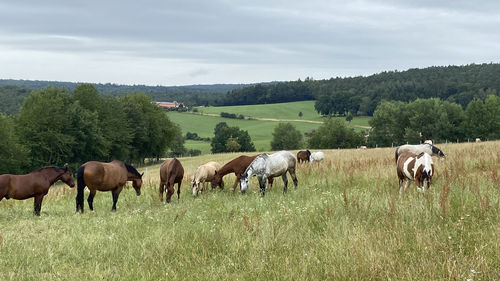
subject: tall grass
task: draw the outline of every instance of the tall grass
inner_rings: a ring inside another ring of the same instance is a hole
[[[445,162],[434,158],[436,171],[431,188],[425,194],[417,193],[414,183],[404,194],[399,195],[392,149],[346,150],[325,151],[326,161],[320,164],[298,166],[299,187],[283,195],[282,181],[278,177],[273,188],[260,198],[256,180],[252,179],[250,190],[244,195],[232,192],[229,187],[235,178],[231,175],[225,177],[226,189],[205,192],[197,198],[190,196],[189,183],[198,164],[213,160],[224,163],[240,154],[205,155],[200,157],[181,159],[186,172],[180,200],[175,199],[167,205],[158,201],[158,165],[144,168],[145,176],[142,195],[138,198],[130,188],[123,191],[119,199],[117,212],[111,212],[111,193],[97,193],[94,202],[95,213],[87,211],[82,215],[74,213],[76,191],[65,186],[53,187],[44,201],[40,218],[32,216],[33,201],[0,201],[0,280],[225,280],[496,280],[500,274],[500,219],[499,142],[438,145],[447,155]]]

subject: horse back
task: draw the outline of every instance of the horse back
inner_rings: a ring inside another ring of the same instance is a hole
[[[166,160],[162,165],[160,169],[160,173],[161,181],[166,183],[167,182],[171,182],[178,183],[182,181],[184,174],[184,170],[182,165],[178,159],[175,158],[170,160]]]
[[[125,184],[127,180],[127,171],[125,165],[120,161],[115,161],[108,163],[101,162],[95,161],[90,161],[83,164],[84,168],[84,180],[87,186],[92,187],[109,188],[113,188],[119,185]]]

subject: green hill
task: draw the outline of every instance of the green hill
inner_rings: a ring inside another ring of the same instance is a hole
[[[189,113],[168,112],[168,116],[173,122],[178,123],[181,127],[183,135],[189,132],[196,133],[201,137],[207,137],[212,138],[216,124],[221,122],[225,122],[230,126],[236,126],[243,130],[247,130],[255,145],[257,151],[266,151],[270,150],[270,143],[272,139],[272,133],[279,122],[290,122],[302,133],[310,132],[320,126],[324,119],[314,110],[314,101],[304,101],[276,104],[240,106],[208,107],[199,107],[197,114]],[[198,149],[204,153],[210,153],[210,142],[187,141],[185,146],[189,149]],[[349,123],[354,129],[361,130],[369,128],[368,121],[371,117],[356,117]],[[240,114],[252,120],[246,120],[219,117],[221,112]],[[299,111],[303,113],[302,119],[298,115]]]

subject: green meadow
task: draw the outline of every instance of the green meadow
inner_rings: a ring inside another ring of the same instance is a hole
[[[298,189],[291,188],[284,195],[282,180],[277,178],[273,187],[260,197],[257,182],[253,177],[248,194],[234,193],[228,188],[234,182],[234,175],[225,176],[226,189],[206,190],[194,199],[189,184],[198,165],[210,161],[225,163],[241,154],[219,154],[179,159],[186,170],[179,201],[174,196],[171,204],[160,203],[158,198],[159,164],[139,169],[145,173],[141,196],[136,196],[130,185],[120,195],[116,212],[111,212],[111,193],[97,193],[94,202],[95,212],[89,212],[85,201],[85,214],[75,214],[75,189],[60,185],[51,188],[43,203],[41,217],[32,216],[33,200],[1,200],[0,207],[0,280],[497,280],[500,275],[500,151],[498,142],[436,145],[448,155],[444,161],[434,158],[435,173],[431,187],[425,194],[417,192],[414,183],[403,195],[398,193],[393,148],[358,150],[325,150],[325,162],[317,164],[302,164],[297,167]]]
[[[325,117],[321,117],[314,109],[314,101],[303,101],[296,102],[275,104],[240,106],[212,107],[199,107],[197,114],[189,113],[168,112],[167,114],[172,121],[179,124],[184,135],[188,132],[196,132],[199,136],[212,138],[214,133],[215,126],[220,122],[225,122],[230,126],[238,126],[240,129],[247,130],[258,152],[270,150],[270,143],[272,139],[272,133],[279,122],[290,122],[302,133],[309,132],[319,127],[323,121]],[[368,123],[371,117],[355,117],[352,121],[347,124],[357,130],[364,130],[370,127]],[[190,149],[197,149],[201,150],[203,154],[210,153],[210,142],[187,141],[185,146]],[[221,112],[241,114],[254,120],[244,120],[225,118],[220,117]],[[300,111],[304,114],[301,118],[297,115]],[[336,117],[344,119],[344,117]]]

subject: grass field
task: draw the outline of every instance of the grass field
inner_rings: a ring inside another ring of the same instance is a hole
[[[141,196],[137,197],[131,188],[125,189],[120,196],[117,212],[111,212],[111,193],[98,193],[94,201],[95,213],[87,212],[81,215],[74,213],[76,190],[65,186],[53,187],[44,200],[41,217],[32,216],[33,201],[1,200],[0,208],[0,280],[468,280],[498,280],[500,273],[500,165],[500,142],[437,145],[448,155],[445,161],[434,160],[436,173],[431,187],[425,194],[417,193],[414,183],[404,195],[398,195],[393,148],[325,151],[326,161],[318,165],[300,165],[297,170],[299,186],[282,195],[282,179],[276,179],[274,187],[261,198],[254,178],[248,194],[233,193],[228,189],[204,192],[197,198],[192,197],[188,184],[197,165],[212,160],[224,163],[240,154],[209,155],[180,159],[186,171],[180,200],[175,199],[167,205],[158,201],[158,165],[140,169],[146,173]],[[226,186],[231,186],[234,176],[225,177]]]
[[[243,106],[211,107],[199,107],[199,114],[168,112],[169,118],[174,122],[180,124],[184,136],[187,132],[195,132],[202,137],[213,137],[215,125],[221,122],[225,122],[230,126],[237,126],[243,130],[247,130],[258,152],[271,149],[270,144],[272,137],[272,133],[279,122],[268,120],[241,120],[225,118],[217,116],[222,112],[242,114],[246,117],[251,117],[255,119],[273,119],[281,120],[292,123],[297,129],[303,133],[309,132],[314,129],[318,128],[324,120],[314,109],[314,101],[303,101],[297,102],[274,104]],[[184,145],[189,149],[197,149],[201,150],[203,154],[210,153],[210,142],[189,141]],[[357,130],[364,130],[369,127],[368,121],[371,117],[356,117],[348,124]],[[298,118],[298,112],[303,112],[303,118]],[[344,117],[338,117],[344,119]]]

